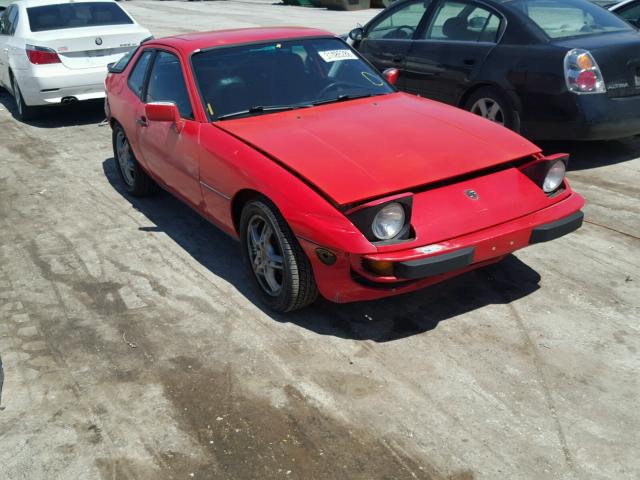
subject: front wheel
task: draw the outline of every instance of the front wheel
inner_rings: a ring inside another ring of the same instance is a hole
[[[519,130],[516,111],[512,106],[510,101],[499,90],[489,87],[485,87],[478,90],[471,95],[465,104],[465,109],[475,114],[515,131]]]
[[[314,302],[318,293],[311,265],[297,240],[281,215],[273,204],[264,197],[248,202],[241,214],[240,233],[243,257],[262,301],[272,310],[283,313],[302,308]]]

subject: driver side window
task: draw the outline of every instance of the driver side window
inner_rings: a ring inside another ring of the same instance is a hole
[[[417,0],[417,1],[409,3],[395,10],[372,27],[367,33],[367,39],[375,40],[388,39],[410,39],[417,29],[430,3],[430,0]]]

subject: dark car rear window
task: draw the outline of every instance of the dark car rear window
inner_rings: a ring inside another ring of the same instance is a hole
[[[132,19],[115,3],[105,2],[86,2],[82,3],[70,3],[26,8],[31,31],[36,32],[74,28],[129,24],[133,23]]]
[[[506,2],[504,5],[525,15],[539,27],[552,39],[559,39],[611,32],[629,30],[629,26],[613,14],[585,0],[516,0]]]

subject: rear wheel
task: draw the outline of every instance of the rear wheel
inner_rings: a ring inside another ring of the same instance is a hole
[[[248,202],[241,213],[240,232],[243,257],[262,301],[271,309],[282,313],[300,309],[314,302],[318,293],[311,265],[303,250],[284,219],[271,202],[264,197]]]
[[[112,139],[114,155],[117,162],[118,170],[127,192],[135,196],[144,196],[153,192],[154,188],[154,182],[142,168],[136,159],[126,135],[122,126],[117,123],[113,126],[112,135]]]
[[[16,106],[15,116],[21,121],[26,121],[31,119],[35,117],[36,108],[31,106],[26,105],[17,81],[12,76],[11,79],[13,94],[14,99]]]
[[[499,90],[489,87],[485,87],[479,89],[471,95],[465,104],[465,109],[475,114],[513,130],[518,131],[519,127],[515,110],[509,101]]]

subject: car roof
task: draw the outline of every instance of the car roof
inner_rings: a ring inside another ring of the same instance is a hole
[[[107,3],[114,3],[116,0],[17,0],[13,2],[9,2],[26,8],[37,7],[41,6],[54,5],[72,3],[102,2]]]
[[[191,33],[155,39],[144,44],[147,45],[169,46],[181,51],[187,55],[194,51],[221,46],[273,41],[310,37],[334,37],[335,35],[324,30],[301,27],[268,27],[266,28],[253,28],[233,29],[204,32]]]

